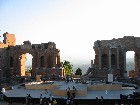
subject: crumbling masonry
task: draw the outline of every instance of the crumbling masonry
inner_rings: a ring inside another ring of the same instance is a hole
[[[122,77],[124,77],[126,72],[126,52],[129,51],[133,51],[135,52],[134,59],[135,66],[134,69],[138,72],[138,76],[140,76],[140,37],[129,36],[125,36],[122,38],[115,39],[109,40],[102,40],[100,41],[98,40],[94,42],[94,46],[93,48],[95,52],[95,55],[94,64],[91,64],[91,67],[89,71],[88,72],[94,77],[102,77],[106,76],[111,73],[112,74],[115,76]]]
[[[15,76],[25,76],[25,62],[26,58],[25,54],[28,53],[32,55],[32,75],[41,75],[45,76],[50,75],[56,75],[61,74],[59,75],[64,75],[64,74],[60,61],[60,50],[56,48],[56,44],[53,42],[44,43],[38,44],[31,44],[30,41],[25,41],[24,40],[23,45],[16,45],[16,39],[14,34],[10,34],[7,32],[3,34],[4,39],[2,44],[2,42],[0,42],[0,80],[3,80],[7,78],[12,78]]]

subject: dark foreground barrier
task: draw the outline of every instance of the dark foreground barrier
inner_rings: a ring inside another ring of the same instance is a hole
[[[118,99],[74,99],[73,102],[74,100],[74,105],[122,105],[120,104],[127,105],[140,105],[140,99],[128,99],[124,100]],[[25,105],[26,101],[26,98],[24,97],[6,97],[5,95],[4,100],[10,103],[13,102],[20,103],[24,103]],[[66,99],[60,98],[55,98],[57,102],[57,105],[66,105]],[[39,104],[39,98],[31,98],[31,103],[35,104]],[[48,98],[47,99],[48,101]]]
[[[75,99],[74,101],[75,105],[122,105],[120,104],[127,105],[140,105],[140,99],[129,99],[125,100],[117,99],[102,99],[104,100],[100,99],[96,100],[98,99]]]

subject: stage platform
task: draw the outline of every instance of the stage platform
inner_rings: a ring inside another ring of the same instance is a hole
[[[128,89],[124,90],[120,89],[112,90],[115,89],[108,88],[108,91],[107,88],[109,84],[104,85],[106,84],[100,85],[102,84],[96,84],[92,85],[90,84],[86,84],[71,82],[66,83],[65,81],[55,81],[51,84],[41,84],[39,83],[35,85],[33,83],[25,83],[25,87],[22,87],[20,86],[21,84],[15,86],[14,85],[12,90],[7,90],[4,92],[2,93],[4,94],[8,97],[24,97],[28,94],[29,94],[33,97],[36,98],[40,97],[40,93],[41,95],[42,93],[43,97],[49,97],[50,93],[51,94],[55,97],[67,98],[66,93],[66,89],[69,87],[72,91],[72,88],[74,85],[77,91],[76,96],[76,98],[83,99],[96,99],[94,98],[103,96],[106,99],[118,99],[120,98],[120,94],[129,95],[129,94],[133,94],[133,92],[140,92],[140,89]],[[48,93],[47,94],[44,87],[42,90],[42,86],[42,85],[46,85],[47,89],[48,89]],[[34,86],[31,90],[28,86],[29,89],[26,88],[26,84],[31,85],[29,86]],[[37,86],[36,85],[38,85],[38,87],[41,87],[40,89],[36,89]],[[99,85],[103,86],[100,90]],[[82,91],[86,91],[83,95]],[[54,88],[49,88],[52,87]],[[91,88],[94,87],[93,89]],[[96,89],[94,88],[97,87]],[[105,87],[104,89],[102,88]],[[56,92],[59,91],[61,92]],[[119,86],[118,84],[117,86]],[[115,85],[116,87],[116,84]]]
[[[95,84],[91,85],[90,83],[86,84],[71,82],[66,83],[65,81],[53,81],[53,83],[51,84],[42,84],[38,83],[37,85],[44,85],[49,86],[54,88],[48,88],[48,90],[46,93],[46,88],[34,89],[28,89],[26,88],[26,84],[31,85],[35,85],[32,83],[27,83],[26,82],[25,87],[21,87],[21,84],[13,86],[13,89],[11,90],[7,90],[4,92],[2,93],[8,98],[24,98],[24,100],[28,93],[29,94],[30,94],[32,98],[37,99],[39,99],[41,93],[42,95],[42,97],[46,97],[49,98],[49,95],[52,94],[54,98],[58,99],[62,99],[66,100],[67,99],[66,90],[69,87],[71,90],[73,86],[75,87],[77,91],[76,92],[76,97],[73,99],[78,101],[75,102],[85,102],[96,101],[96,98],[101,99],[101,95],[104,99],[105,100],[112,100],[112,102],[114,102],[113,100],[120,100],[120,94],[125,95],[133,94],[133,92],[140,92],[140,88],[136,89],[120,89],[120,84],[117,85],[118,87],[115,91],[114,88],[110,89],[112,88],[108,88],[109,84],[107,84],[102,85],[102,86],[106,86],[106,88],[102,88],[98,90],[96,89],[100,87],[97,86],[102,84]],[[114,87],[116,84],[113,86],[113,84],[110,84],[112,86]],[[94,89],[95,87],[94,86],[98,87],[95,89]],[[107,88],[109,89],[107,90],[106,90]],[[87,101],[88,100],[90,101]]]

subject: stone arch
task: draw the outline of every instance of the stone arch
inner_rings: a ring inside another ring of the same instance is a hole
[[[52,67],[55,67],[57,71],[58,74],[61,74],[62,77],[64,75],[61,73],[63,69],[61,66],[59,53],[60,51],[60,50],[56,48],[56,44],[54,42],[50,42],[38,44],[30,44],[32,43],[28,40],[23,42],[24,43],[20,45],[16,45],[16,39],[14,34],[10,34],[6,32],[6,33],[3,34],[4,38],[4,39],[3,43],[0,43],[1,44],[0,48],[1,48],[0,54],[2,59],[0,59],[0,69],[4,70],[3,71],[2,77],[0,74],[0,78],[4,78],[8,77],[9,78],[13,78],[18,75],[20,76],[24,76],[25,73],[22,73],[21,66],[22,65],[21,62],[22,62],[21,59],[25,58],[24,54],[28,53],[32,55],[32,74],[33,76],[38,75],[46,76],[47,74],[50,75],[52,71]],[[57,63],[55,57],[57,54]],[[40,64],[41,63],[41,66],[44,68],[40,68]],[[45,56],[41,58],[40,57],[40,56]],[[8,67],[7,65],[8,63]],[[41,62],[40,61],[41,59]],[[24,61],[23,62],[24,64]],[[7,75],[4,75],[5,74]]]
[[[126,51],[133,51],[135,52],[134,59],[135,67],[135,71],[138,72],[137,75],[138,76],[140,77],[140,52],[139,54],[140,50],[140,37],[128,36],[124,36],[123,38],[119,38],[117,39],[113,38],[112,40],[100,40],[100,41],[98,40],[94,42],[94,44],[93,48],[95,52],[96,55],[98,55],[98,57],[95,57],[95,64],[94,62],[95,67],[99,67],[99,70],[97,70],[101,73],[99,74],[105,73],[102,71],[104,66],[100,67],[105,63],[101,60],[102,57],[101,52],[109,52],[108,55],[108,59],[109,57],[108,61],[106,60],[108,63],[108,70],[105,75],[107,76],[107,74],[112,73],[117,76],[123,76],[121,77],[125,76],[126,70]]]
[[[21,76],[25,76],[25,67],[26,55],[27,53],[31,54],[33,58],[32,59],[32,70],[34,67],[33,68],[34,64],[33,66],[33,60],[34,58],[33,53],[28,50],[29,51],[24,50],[20,52],[18,56],[18,66],[19,70],[17,71],[20,73],[17,73]]]

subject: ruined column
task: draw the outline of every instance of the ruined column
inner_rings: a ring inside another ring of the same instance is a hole
[[[139,72],[138,73],[138,77],[140,77],[140,54],[138,53],[139,51],[135,54],[135,57],[136,61],[135,59],[136,67],[135,71]]]
[[[56,60],[57,64],[56,62],[57,66],[57,67],[61,67],[60,58],[60,54],[58,52],[57,57],[57,62]]]
[[[109,50],[109,70],[111,70],[111,47]]]
[[[91,68],[93,68],[93,60],[91,60]]]
[[[137,66],[138,73],[138,77],[140,77],[140,55],[138,55],[138,68]]]
[[[99,48],[98,47],[99,51],[99,69],[103,68],[100,66],[102,66],[101,57],[101,49]]]
[[[34,75],[35,71],[36,65],[35,57],[32,55],[33,56],[32,61],[32,70],[31,74]]]
[[[39,52],[37,52],[36,57],[36,68],[39,69],[40,67],[40,59]]]
[[[135,65],[134,66],[134,70],[137,71],[138,71],[138,65],[137,67],[138,63],[137,56],[135,52],[134,59]]]
[[[126,70],[126,51],[124,50],[123,54],[124,52],[124,73]]]
[[[55,53],[51,56],[53,57],[52,60],[53,58],[52,67],[56,67],[56,55]]]
[[[119,48],[117,48],[117,69],[119,69]]]

